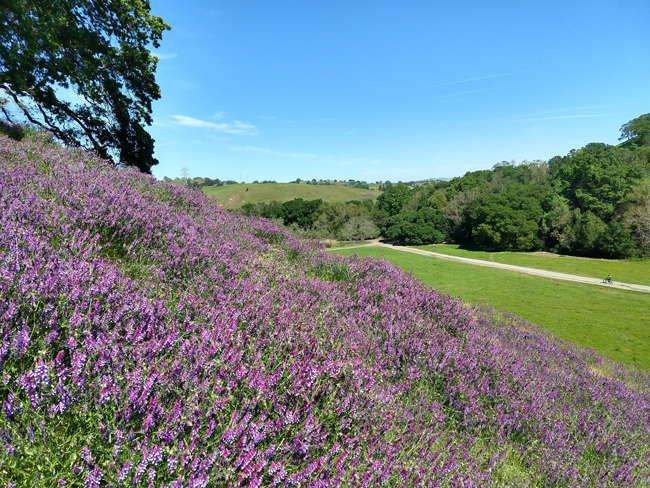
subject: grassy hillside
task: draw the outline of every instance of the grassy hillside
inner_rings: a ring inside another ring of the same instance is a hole
[[[267,183],[265,184],[239,184],[216,187],[204,187],[203,192],[210,197],[218,198],[218,205],[224,208],[235,208],[247,203],[255,203],[276,201],[283,202],[297,198],[308,200],[321,199],[328,202],[343,202],[351,200],[375,199],[381,193],[377,190],[367,190],[335,185],[314,185],[287,183]]]
[[[453,296],[458,296],[467,302],[491,306],[501,310],[506,310],[544,328],[557,337],[583,347],[589,347],[614,360],[634,364],[650,369],[650,294],[619,290],[529,276],[514,272],[477,266],[385,249],[367,247],[355,249],[334,250],[337,254],[348,256],[357,253],[361,256],[384,257],[425,282]],[[522,265],[521,261],[514,259],[510,264]],[[468,253],[453,253],[464,256]],[[428,249],[432,246],[421,246]]]
[[[440,244],[438,245],[416,246],[412,247],[444,254],[520,266],[527,267],[596,278],[604,278],[610,273],[614,281],[646,285],[650,285],[650,258],[640,259],[615,260],[577,257],[548,253],[504,252],[482,251],[463,249],[454,244]]]
[[[20,143],[0,138],[0,486],[15,487],[261,487],[491,487],[648,486],[650,450],[648,419],[650,376],[559,339],[515,316],[475,309],[417,280],[386,261],[328,255],[316,242],[299,239],[271,222],[225,211],[200,192],[177,187],[132,170],[124,170],[81,151],[63,151],[41,137]]]

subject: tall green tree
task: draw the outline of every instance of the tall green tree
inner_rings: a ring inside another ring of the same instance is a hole
[[[311,227],[318,217],[317,210],[323,203],[323,199],[311,200],[304,200],[301,198],[296,198],[282,204],[280,215],[285,225],[290,225],[295,223],[302,228],[306,229]]]
[[[541,204],[547,190],[545,185],[520,185],[511,186],[501,193],[491,194],[480,200],[473,206],[471,223],[472,229],[471,233],[474,243],[479,245],[497,249],[508,249],[533,250],[541,248],[543,243],[540,237],[540,222],[543,216],[543,210]]]
[[[650,113],[639,116],[632,120],[627,123],[622,125],[620,130],[621,134],[620,140],[629,140],[636,137],[641,136],[645,136],[650,134]]]
[[[415,211],[403,212],[389,218],[386,225],[387,229],[385,234],[388,238],[401,245],[421,245],[426,244],[439,243],[449,238],[450,232],[450,221],[431,208],[425,207],[416,212]]]
[[[389,188],[380,195],[378,196],[377,201],[378,207],[389,214],[389,216],[397,215],[402,209],[402,207],[412,199],[414,192],[411,188],[406,185],[400,183]]]
[[[569,200],[573,206],[585,211],[589,210],[600,218],[606,221],[610,220],[625,200],[626,195],[635,183],[639,182],[643,176],[643,168],[634,160],[626,161],[624,150],[601,143],[592,143],[577,151],[571,151],[568,156],[552,158],[549,163],[552,184],[557,192]]]
[[[4,117],[10,122],[26,121],[50,131],[64,143],[80,145],[122,165],[135,166],[147,173],[158,162],[153,156],[154,140],[144,128],[151,123],[151,102],[161,97],[154,75],[158,59],[149,51],[149,47],[158,48],[163,32],[171,28],[161,18],[150,14],[150,2],[146,0],[3,0],[0,15],[0,108]],[[65,100],[61,95],[64,90],[72,90],[76,95],[76,101]]]

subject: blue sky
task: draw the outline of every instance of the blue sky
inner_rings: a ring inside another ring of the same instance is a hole
[[[184,166],[192,175],[238,180],[348,179],[406,181],[434,177],[454,177],[469,171],[489,168],[501,161],[547,159],[592,142],[617,143],[620,125],[650,110],[650,3],[646,0],[604,1],[379,1],[262,1],[152,0],[152,11],[173,27],[163,37],[157,74],[163,97],[154,103],[154,124],[150,130],[156,141],[156,177],[176,177]]]

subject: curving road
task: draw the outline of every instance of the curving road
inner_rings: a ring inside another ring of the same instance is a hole
[[[502,269],[547,278],[581,283],[601,286],[626,290],[650,293],[650,286],[615,282],[611,285],[603,282],[602,279],[586,277],[575,275],[539,269],[499,263],[494,262],[449,255],[423,250],[388,244],[375,240],[368,244],[360,246],[354,246],[346,248],[337,248],[331,250],[348,249],[371,246],[389,248],[394,250],[416,254],[436,258],[462,262],[474,265]]]

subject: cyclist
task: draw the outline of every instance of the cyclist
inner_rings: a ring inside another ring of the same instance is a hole
[[[607,277],[604,281],[608,284],[613,284],[612,278],[610,273]]]

